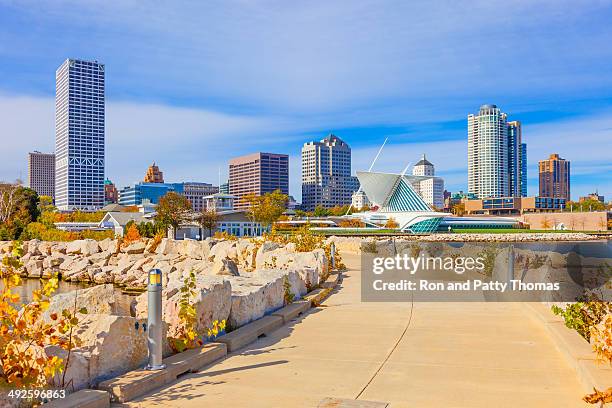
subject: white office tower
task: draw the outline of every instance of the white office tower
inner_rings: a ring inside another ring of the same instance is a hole
[[[468,114],[468,192],[476,194],[480,198],[509,197],[508,156],[508,133],[507,115],[500,110],[496,105],[481,105],[478,115]]]
[[[100,209],[104,204],[105,136],[105,66],[97,62],[68,59],[56,70],[56,158],[55,203],[59,210],[81,210],[88,211]]]
[[[435,169],[433,164],[426,159],[425,154],[424,153],[421,159],[413,168],[413,176],[424,176],[417,179],[412,183],[415,191],[419,194],[428,205],[433,206],[439,209],[444,208],[444,183],[443,179],[439,177],[435,177]]]
[[[518,197],[527,195],[527,155],[526,144],[522,142],[522,127],[519,121],[508,121],[507,115],[500,110],[496,105],[481,105],[478,115],[468,114],[468,192],[476,194],[480,198]]]

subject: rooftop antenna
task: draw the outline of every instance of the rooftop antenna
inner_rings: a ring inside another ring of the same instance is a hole
[[[218,170],[218,185],[220,189],[221,186],[221,170],[219,165]]]
[[[384,147],[388,140],[387,136],[379,149],[375,157],[368,170],[368,172],[371,172],[374,165],[381,153]],[[345,215],[348,215],[350,211],[352,208],[352,200],[349,206]],[[356,193],[359,193],[361,190],[361,185],[360,185]]]

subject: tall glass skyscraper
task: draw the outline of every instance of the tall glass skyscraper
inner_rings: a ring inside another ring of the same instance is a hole
[[[55,182],[56,206],[61,210],[95,210],[101,208],[104,204],[105,131],[105,66],[95,61],[68,59],[56,70],[56,171]]]
[[[478,115],[468,114],[468,192],[474,194],[480,198],[511,197],[526,196],[526,144],[522,143],[522,130],[521,123],[517,121],[507,122],[507,116],[495,105],[481,105]]]

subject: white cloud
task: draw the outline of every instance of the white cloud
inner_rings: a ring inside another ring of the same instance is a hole
[[[6,32],[6,42],[19,44],[23,47],[0,49],[0,56],[51,55],[59,61],[67,55],[97,56],[107,63],[109,76],[123,86],[121,97],[140,96],[143,88],[168,99],[196,100],[204,104],[219,102],[248,109],[298,113],[342,112],[381,104],[394,105],[401,104],[414,109],[452,95],[455,100],[495,99],[524,96],[549,97],[551,93],[569,95],[599,91],[612,84],[607,68],[612,54],[612,29],[605,18],[610,2],[584,2],[578,7],[569,0],[495,1],[473,1],[468,4],[454,1],[389,1],[384,4],[369,0],[321,1],[303,3],[279,1],[259,2],[245,1],[157,3],[155,7],[139,2],[70,1],[58,2],[10,2],[6,7],[28,16],[27,34]],[[37,31],[28,30],[36,23]]]

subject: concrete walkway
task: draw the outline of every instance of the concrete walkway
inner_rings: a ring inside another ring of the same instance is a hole
[[[223,361],[195,374],[189,374],[170,386],[125,405],[132,407],[316,407],[323,398],[328,397],[387,402],[392,407],[555,407],[581,407],[583,392],[573,370],[565,363],[542,327],[527,315],[520,304],[507,303],[360,303],[359,256],[344,256],[349,269],[339,290],[325,302],[325,307],[314,309],[305,316],[229,356]]]

